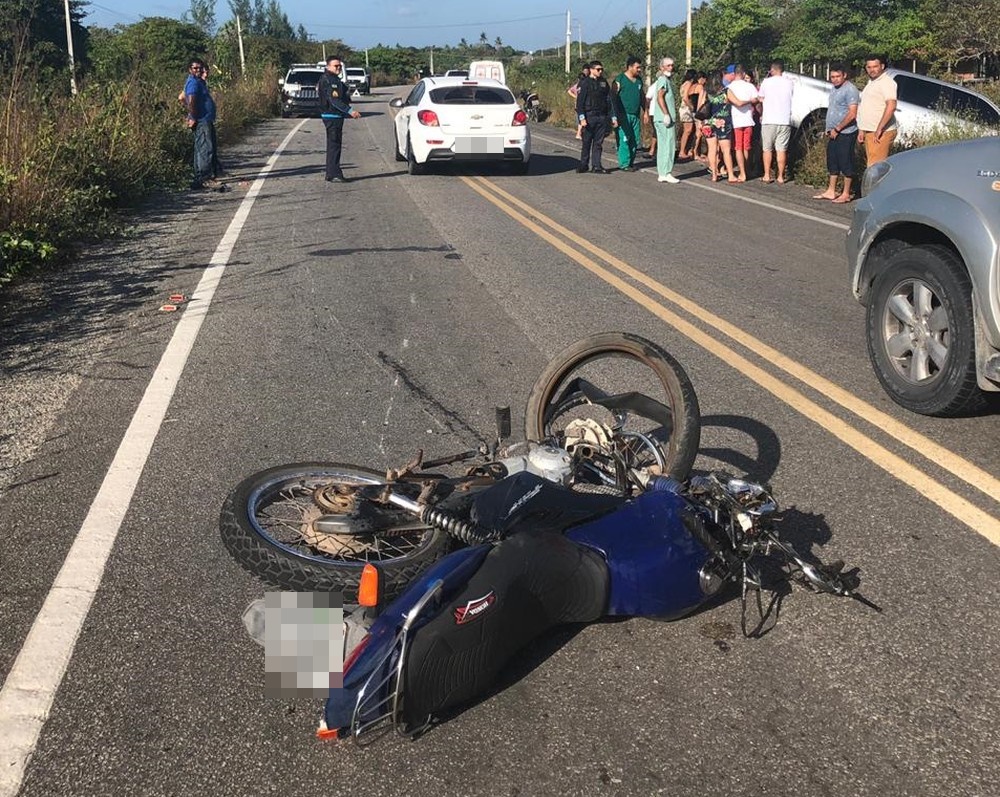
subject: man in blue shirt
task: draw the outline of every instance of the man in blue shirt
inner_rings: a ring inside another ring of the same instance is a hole
[[[829,185],[825,192],[815,195],[814,199],[829,200],[838,204],[850,202],[852,198],[851,189],[855,171],[855,151],[858,135],[856,120],[860,99],[860,92],[848,79],[846,66],[837,62],[830,67],[830,81],[835,86],[830,94],[825,127],[827,139],[827,168],[829,176]],[[838,176],[843,176],[843,191],[837,193]]]
[[[194,132],[194,179],[191,187],[196,190],[205,187],[214,187],[212,177],[212,125],[214,121],[214,103],[211,103],[206,84],[202,78],[202,71],[205,67],[201,59],[192,59],[189,63],[189,71],[184,90],[187,119],[187,126]]]

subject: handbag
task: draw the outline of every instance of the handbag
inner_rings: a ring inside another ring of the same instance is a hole
[[[694,115],[695,119],[702,121],[707,121],[711,116],[711,110],[710,103],[706,100],[695,110]]]

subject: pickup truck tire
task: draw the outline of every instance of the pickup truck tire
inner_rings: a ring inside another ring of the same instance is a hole
[[[894,253],[875,280],[867,309],[867,340],[870,359],[877,377],[891,398],[905,408],[923,415],[946,416],[966,414],[976,409],[984,399],[978,388],[975,359],[975,330],[972,306],[972,286],[964,265],[953,250],[941,245],[928,244],[908,247]]]

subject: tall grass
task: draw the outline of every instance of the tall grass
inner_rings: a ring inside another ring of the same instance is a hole
[[[66,96],[16,74],[0,75],[8,89],[4,104],[0,142],[0,287],[30,267],[63,261],[77,243],[105,237],[117,230],[116,210],[134,205],[157,190],[179,187],[190,179],[191,135],[184,123],[184,113],[176,98],[182,83],[151,85],[137,73],[114,83],[84,85],[76,97]],[[259,119],[273,115],[278,105],[277,74],[266,72],[256,77],[211,87],[218,106],[219,137],[221,142],[233,141],[243,129]]]

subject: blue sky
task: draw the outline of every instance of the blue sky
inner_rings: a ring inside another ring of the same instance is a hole
[[[572,37],[576,41],[580,22],[584,41],[605,41],[629,22],[645,26],[646,0],[507,0],[501,3],[488,3],[463,0],[346,0],[325,3],[314,0],[278,0],[295,28],[301,23],[316,39],[339,38],[352,48],[359,49],[377,44],[418,46],[457,44],[461,38],[474,43],[484,31],[492,42],[499,36],[505,44],[531,50],[559,45],[565,41],[567,8],[572,12]],[[160,16],[179,18],[190,6],[189,0],[99,0],[90,3],[84,24],[106,27],[136,22],[143,17]],[[653,24],[680,24],[686,14],[686,0],[653,0]],[[231,17],[227,1],[217,3],[217,22],[221,24]]]

